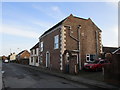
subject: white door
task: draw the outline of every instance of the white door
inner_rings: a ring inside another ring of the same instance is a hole
[[[48,50],[46,53],[46,67],[50,67],[50,54]]]

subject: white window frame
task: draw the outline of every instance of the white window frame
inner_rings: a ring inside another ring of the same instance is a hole
[[[90,54],[86,54],[86,62],[90,62],[90,58]],[[87,59],[88,57],[89,59]]]
[[[93,62],[95,61],[91,61],[91,55],[95,55],[93,54],[86,54],[86,58],[86,62]],[[88,57],[89,59],[88,61],[87,59]]]
[[[36,48],[36,54],[38,57],[39,50],[40,49]]]
[[[43,49],[43,42],[44,41],[40,42],[40,50],[42,53]]]
[[[59,47],[59,35],[55,35],[57,36],[54,36],[54,49],[58,49]]]

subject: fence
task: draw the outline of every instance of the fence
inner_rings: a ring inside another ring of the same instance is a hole
[[[113,55],[112,56],[112,63],[109,65],[105,65],[104,70],[104,80],[107,82],[114,84],[120,85],[120,54],[115,54]]]

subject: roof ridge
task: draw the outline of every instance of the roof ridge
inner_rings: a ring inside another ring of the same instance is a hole
[[[53,29],[60,25],[67,19],[70,17],[72,17],[84,20],[88,20],[90,19],[86,19],[74,16],[71,14],[70,15],[56,24],[49,29],[44,32],[39,38],[41,38],[42,37]]]
[[[38,42],[29,50],[31,50],[35,47],[39,46],[39,42]]]
[[[72,17],[76,18],[85,20],[89,20],[88,19],[82,18],[75,16]]]

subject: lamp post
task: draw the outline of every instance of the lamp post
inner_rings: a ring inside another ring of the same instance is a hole
[[[19,52],[19,48],[17,48],[17,54]]]
[[[10,56],[11,54],[11,47],[10,49]]]

